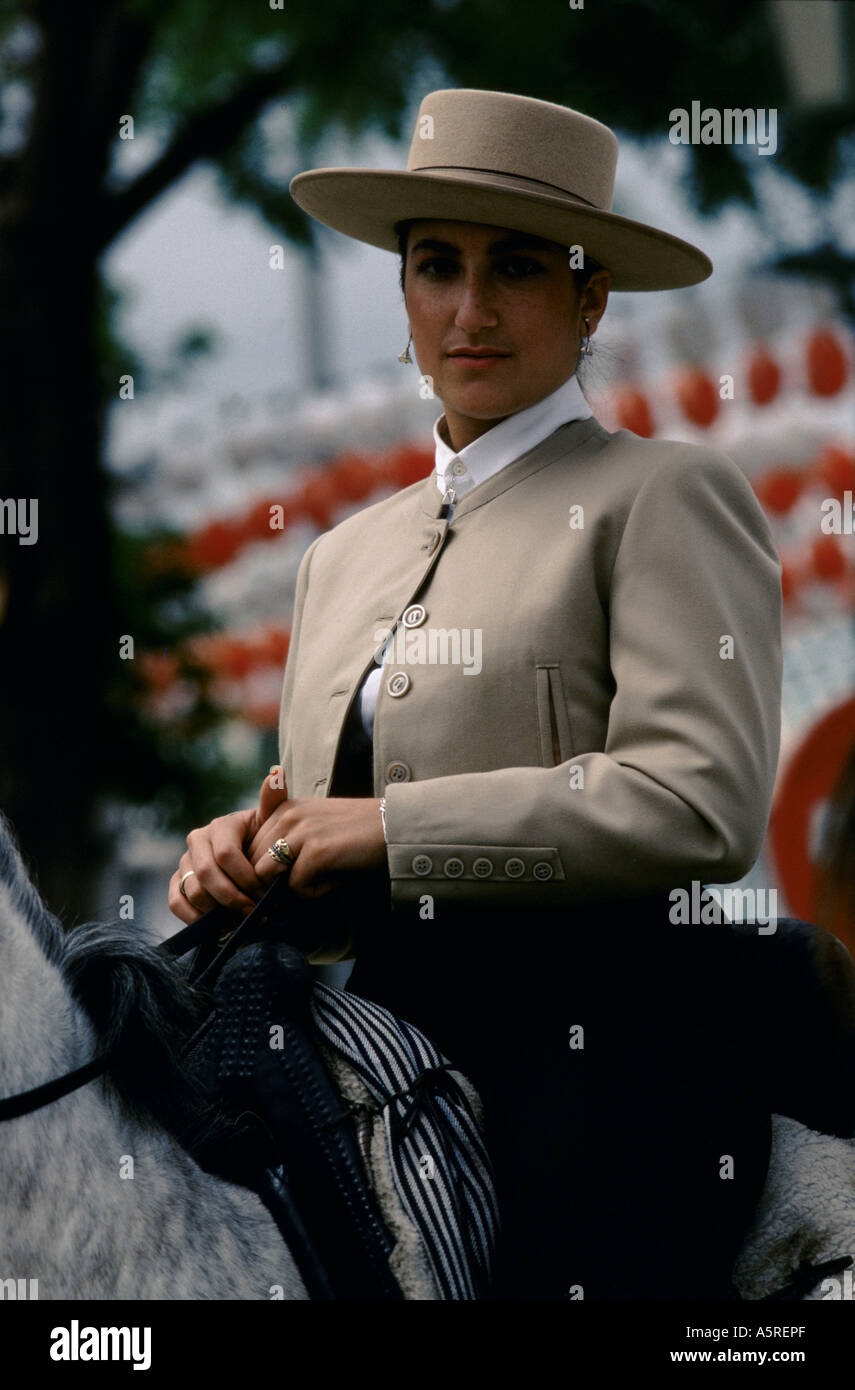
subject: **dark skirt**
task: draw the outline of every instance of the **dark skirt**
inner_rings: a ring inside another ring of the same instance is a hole
[[[774,936],[731,925],[671,927],[665,898],[648,898],[547,913],[440,907],[434,921],[422,921],[416,908],[392,912],[381,886],[354,906],[358,955],[347,988],[421,1027],[480,1091],[485,1106],[488,1143],[495,1167],[502,1227],[494,1299],[734,1299],[730,1273],[765,1184],[773,1113],[789,1115],[816,1130],[855,1134],[855,962],[828,934],[809,924],[781,921]]]

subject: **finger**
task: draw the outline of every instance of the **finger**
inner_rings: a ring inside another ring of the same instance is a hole
[[[290,868],[278,864],[266,851],[256,863],[256,872],[268,882],[272,882],[280,873],[287,873],[289,881],[289,888],[298,896],[309,900],[323,896],[330,891],[334,885],[333,879],[322,871],[322,864],[311,853],[308,848],[298,849],[295,843],[289,840],[289,845],[295,856],[294,863]]]
[[[259,800],[259,818],[262,825],[266,822],[281,803],[288,800],[288,793],[285,779],[284,768],[276,764],[271,770],[270,774],[263,780]]]
[[[283,837],[275,834],[271,837],[268,832],[266,845],[259,845],[258,856],[254,864],[254,871],[259,878],[267,887],[284,872],[290,875],[293,871],[293,865],[283,864],[269,853],[270,846],[278,839]],[[288,846],[295,864],[301,849],[292,836],[288,841]]]
[[[217,905],[217,899],[213,898],[206,890],[195,869],[191,869],[183,884],[182,890],[179,877],[179,894],[200,914],[207,912]]]
[[[277,839],[286,838],[292,846],[296,844],[293,837],[296,824],[296,819],[289,807],[289,803],[282,803],[259,828],[246,850],[246,857],[254,867],[257,861]],[[297,804],[292,802],[291,807]]]
[[[257,877],[251,861],[243,851],[243,842],[248,818],[226,817],[219,821],[215,821],[211,828],[211,847],[214,860],[226,876],[249,897],[256,898],[264,891],[265,884]]]
[[[329,869],[328,862],[329,854],[320,848],[317,844],[313,845],[308,841],[304,841],[302,849],[295,862],[289,878],[289,888],[296,896],[306,899],[316,899],[328,893],[342,876],[334,870]]]
[[[290,890],[298,897],[306,899],[318,899],[331,891],[334,885],[331,881],[320,876],[317,876],[308,881],[298,879],[297,883],[289,882]]]
[[[183,871],[179,870],[171,877],[168,893],[168,904],[171,912],[183,923],[188,925],[202,915],[185,896],[180,887],[181,876]]]
[[[248,846],[257,834],[260,828],[263,823],[260,816],[258,807],[255,807],[248,813],[242,834],[242,847],[246,857],[246,851]]]
[[[210,857],[209,834],[209,826],[190,832],[187,837],[188,851],[183,855],[178,867],[179,890],[184,898],[200,915],[218,905],[218,900],[209,893],[199,876],[199,866],[206,856]],[[181,885],[182,877],[184,881],[182,890]]]
[[[188,838],[193,875],[185,880],[185,891],[193,906],[206,911],[219,903],[235,911],[246,912],[256,905],[254,900],[241,890],[221,869],[214,858],[212,845],[208,835],[201,832],[191,832]]]
[[[206,912],[218,905],[230,908],[236,912],[247,912],[254,907],[254,899],[249,897],[220,867],[214,857],[212,836],[216,827],[219,834],[221,828],[217,821],[211,821],[210,826],[205,826],[200,830],[191,830],[188,836],[188,869],[192,869],[195,876],[186,880],[185,887],[193,906]],[[219,817],[223,820],[229,817]]]

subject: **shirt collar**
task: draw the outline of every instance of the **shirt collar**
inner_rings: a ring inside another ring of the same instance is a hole
[[[467,481],[470,488],[485,480],[507,464],[530,450],[564,424],[572,420],[592,417],[592,413],[574,374],[553,392],[533,405],[506,418],[456,453],[441,437],[438,427],[445,417],[441,415],[434,424],[435,466],[438,488],[444,492],[448,483]],[[465,473],[452,474],[452,467],[458,461],[465,466]]]

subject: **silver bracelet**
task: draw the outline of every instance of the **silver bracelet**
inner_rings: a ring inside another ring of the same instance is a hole
[[[388,844],[387,828],[386,823],[386,798],[384,797],[380,799],[380,813],[384,839],[384,841]]]

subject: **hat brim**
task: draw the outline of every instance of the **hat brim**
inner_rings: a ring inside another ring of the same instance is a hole
[[[565,245],[581,245],[585,253],[610,271],[613,291],[650,291],[688,287],[708,278],[713,269],[710,259],[697,247],[664,231],[616,214],[592,208],[558,192],[554,194],[519,186],[513,176],[471,170],[445,173],[330,168],[305,171],[291,180],[290,193],[301,208],[316,220],[355,239],[391,251],[398,251],[395,223],[416,218],[473,222],[519,230]]]

